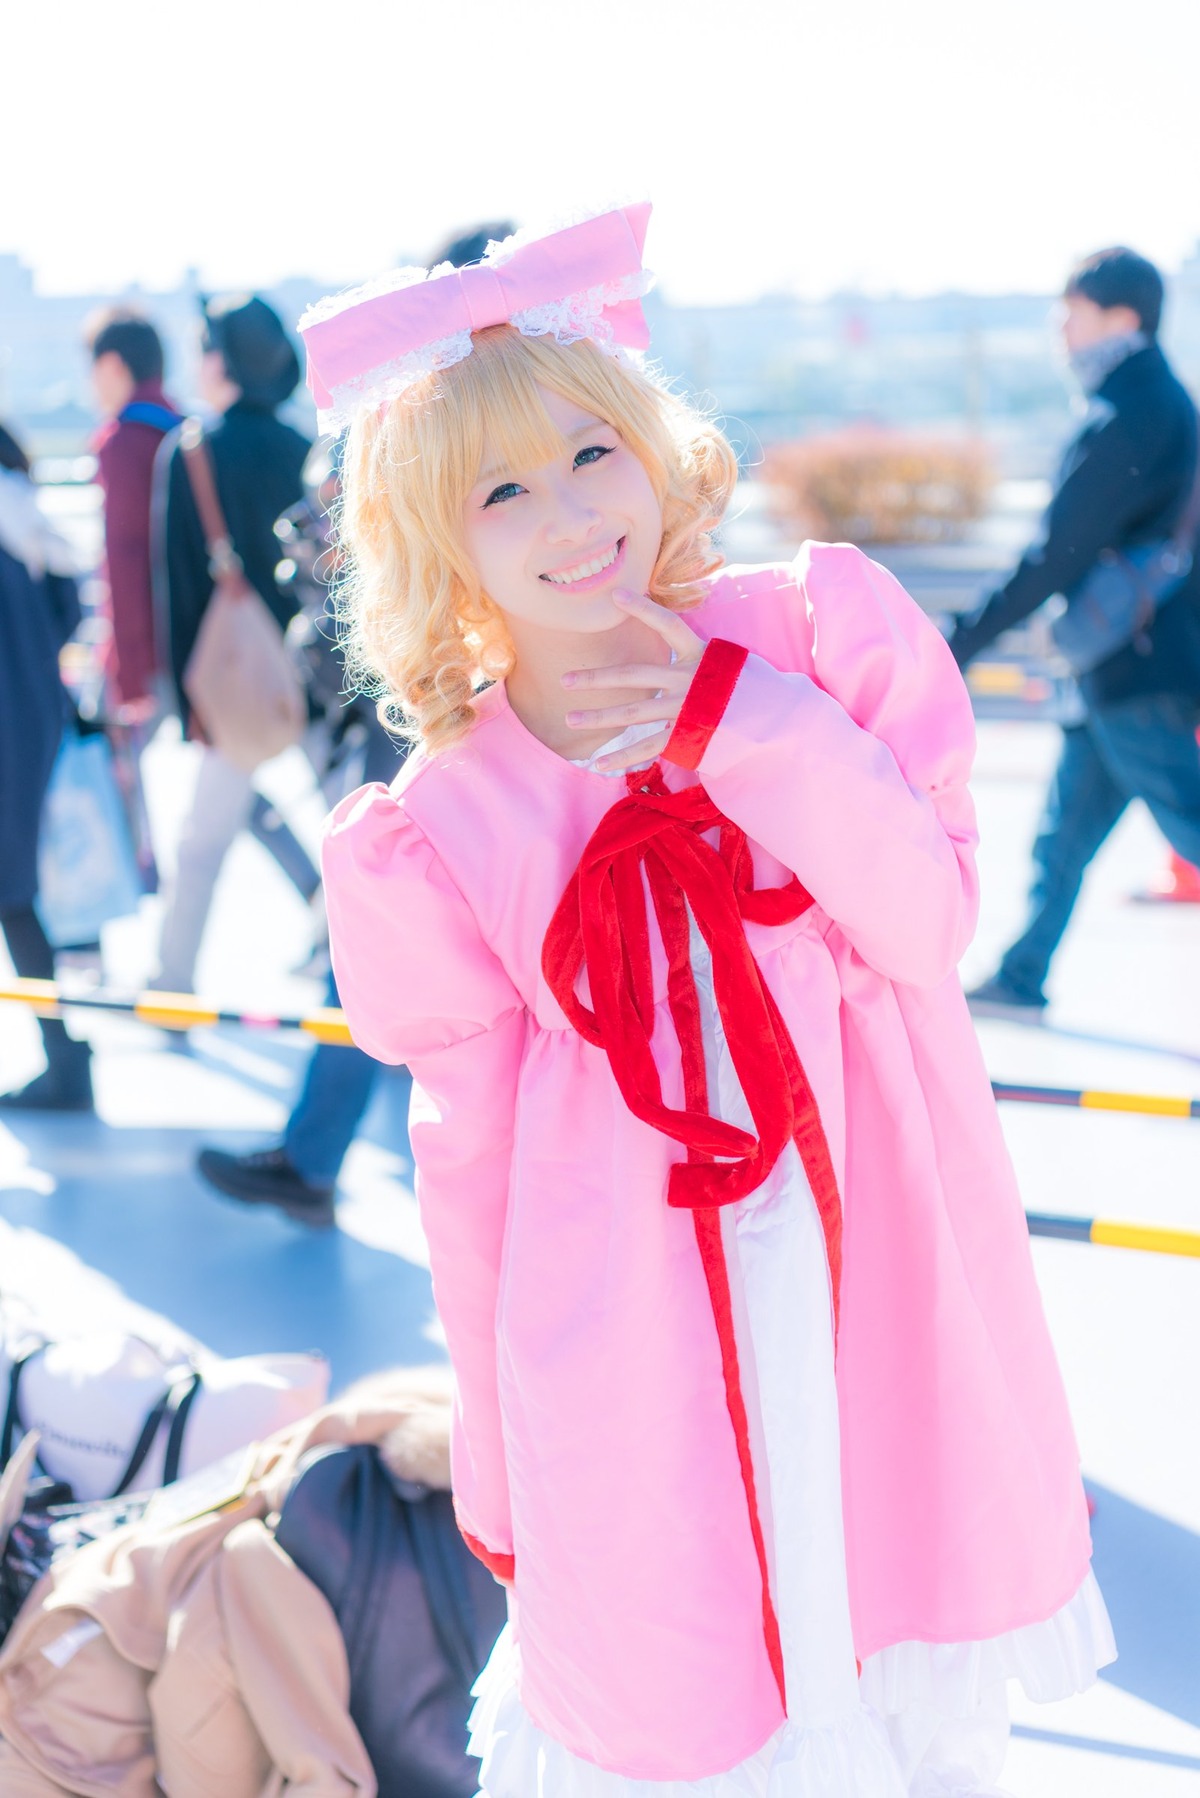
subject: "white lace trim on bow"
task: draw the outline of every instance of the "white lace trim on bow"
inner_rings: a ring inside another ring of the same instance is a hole
[[[428,375],[463,360],[472,352],[471,333],[464,331],[425,345],[377,365],[330,389],[330,406],[318,409],[318,423],[322,432],[333,434],[344,430],[361,408],[374,409],[394,399],[407,389]]]
[[[511,322],[525,336],[552,335],[562,344],[589,338],[605,347],[612,344],[612,327],[604,315],[608,308],[626,301],[643,297],[652,287],[654,278],[648,270],[642,270],[608,283],[566,296],[552,303],[514,313]]]

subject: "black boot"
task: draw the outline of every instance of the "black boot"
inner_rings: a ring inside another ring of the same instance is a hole
[[[245,1204],[274,1206],[292,1219],[317,1227],[326,1227],[334,1223],[333,1185],[309,1183],[292,1164],[282,1146],[239,1156],[215,1149],[203,1149],[197,1157],[197,1168],[200,1174],[221,1192]]]
[[[47,1036],[48,1065],[45,1071],[21,1089],[0,1094],[0,1109],[75,1112],[89,1112],[95,1110],[90,1067],[91,1053],[89,1043],[66,1037],[65,1030],[57,1040]]]

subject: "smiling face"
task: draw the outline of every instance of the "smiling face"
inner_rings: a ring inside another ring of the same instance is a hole
[[[346,436],[339,543],[347,558],[339,590],[351,678],[392,696],[431,755],[448,748],[471,728],[481,678],[518,687],[539,681],[563,709],[562,672],[622,661],[666,660],[662,639],[621,610],[612,596],[619,586],[641,592],[674,612],[698,603],[721,558],[708,535],[725,510],[737,477],[736,457],[718,430],[651,375],[584,338],[566,345],[500,325],[474,334],[471,353],[378,409],[363,409]]]
[[[563,448],[537,468],[500,467],[493,445],[485,441],[479,478],[467,497],[463,513],[463,542],[485,593],[503,613],[516,645],[539,632],[579,634],[606,631],[627,621],[610,597],[617,586],[647,591],[663,538],[663,511],[646,468],[613,427],[576,403],[539,384],[538,396]]]

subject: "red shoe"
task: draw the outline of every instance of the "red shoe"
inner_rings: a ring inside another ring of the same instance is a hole
[[[1200,869],[1171,852],[1167,869],[1149,888],[1131,895],[1131,899],[1136,903],[1200,904]]]

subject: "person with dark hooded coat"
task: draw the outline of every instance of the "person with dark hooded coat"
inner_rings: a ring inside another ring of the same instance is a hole
[[[1122,246],[1090,255],[1071,273],[1063,297],[1060,328],[1073,372],[1087,401],[1087,412],[1066,451],[1040,539],[1024,554],[1012,575],[971,615],[959,620],[949,644],[961,668],[1054,595],[1071,596],[1104,556],[1162,543],[1182,529],[1194,534],[1193,498],[1197,467],[1197,413],[1191,397],[1174,374],[1157,340],[1165,288],[1156,267]],[[1062,750],[1033,849],[1034,875],[1025,927],[1004,953],[996,973],[966,995],[975,1014],[1037,1023],[1047,1006],[1044,983],[1090,864],[1132,800],[1142,799],[1178,856],[1200,862],[1200,758],[1195,737],[1200,721],[1200,556],[1193,556],[1188,574],[1164,599],[1150,623],[1079,679],[1083,718],[1064,729]]]
[[[304,436],[275,416],[300,381],[298,355],[276,313],[259,297],[233,296],[207,302],[200,378],[202,395],[216,418],[205,434],[220,502],[233,545],[248,579],[284,629],[296,605],[274,577],[281,553],[274,529],[276,520],[303,497],[302,470],[311,445]],[[252,777],[208,745],[204,747],[193,805],[180,842],[177,869],[164,916],[155,988],[191,992],[195,966],[215,884],[225,855],[238,831],[250,821],[256,798]],[[185,732],[197,735],[183,680],[213,588],[204,536],[177,436],[164,442],[157,471],[156,540],[157,599],[169,673]],[[318,874],[285,829],[296,866],[274,844],[271,851],[307,898],[318,887]]]
[[[53,980],[54,953],[36,911],[40,820],[69,705],[59,676],[58,653],[80,620],[80,607],[68,549],[40,512],[25,453],[7,430],[0,426],[0,924],[18,977]],[[44,1018],[40,1024],[47,1061],[46,1071],[20,1090],[0,1094],[0,1108],[87,1110],[92,1106],[89,1046],[68,1036],[62,1021]]]

